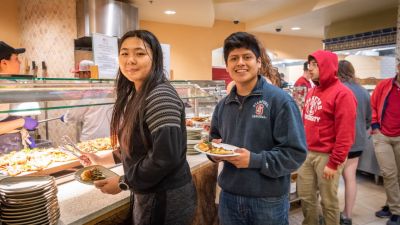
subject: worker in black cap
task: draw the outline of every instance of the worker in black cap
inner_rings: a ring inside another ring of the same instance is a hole
[[[38,121],[30,117],[24,117],[22,118],[8,115],[7,113],[0,113],[0,154],[7,153],[11,151],[18,150],[24,147],[24,141],[26,141],[26,137],[21,133],[21,128],[25,128],[27,130],[34,130],[38,125]],[[24,53],[26,49],[22,48],[15,49],[4,42],[0,40],[0,76],[3,74],[18,74],[20,70],[20,62],[18,58],[18,54]],[[6,111],[10,108],[10,104],[0,104],[0,111],[6,110]],[[29,140],[28,144],[32,146],[33,142],[32,144]]]
[[[0,40],[0,73],[3,74],[18,74],[20,70],[20,62],[17,55],[25,52],[25,48],[18,48],[16,49],[10,46],[4,42]]]

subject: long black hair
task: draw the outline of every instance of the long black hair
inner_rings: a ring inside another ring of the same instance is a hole
[[[122,151],[124,151],[129,157],[132,146],[132,137],[135,127],[139,125],[141,137],[146,147],[148,146],[143,127],[144,120],[145,100],[149,93],[159,84],[164,82],[168,82],[165,76],[163,65],[163,56],[161,46],[155,35],[148,31],[144,30],[134,30],[126,33],[121,39],[119,43],[119,49],[126,39],[135,37],[143,41],[147,53],[152,52],[152,63],[150,71],[147,77],[140,88],[140,91],[137,91],[133,82],[129,81],[122,73],[120,68],[117,75],[115,88],[116,94],[116,98],[111,121],[111,132],[112,144],[114,148],[117,146],[117,137]]]

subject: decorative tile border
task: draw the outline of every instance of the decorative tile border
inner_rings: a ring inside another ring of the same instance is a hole
[[[351,35],[323,40],[326,50],[336,51],[363,48],[378,46],[396,44],[397,28],[393,27],[394,28],[388,28],[367,32]]]

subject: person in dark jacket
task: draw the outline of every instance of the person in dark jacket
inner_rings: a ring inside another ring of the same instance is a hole
[[[371,123],[371,117],[370,96],[367,90],[357,83],[355,75],[355,71],[353,66],[348,60],[340,60],[338,67],[338,79],[352,91],[357,100],[356,132],[355,141],[348,154],[348,158],[345,164],[343,172],[343,176],[345,184],[345,205],[341,217],[340,225],[352,225],[352,210],[355,204],[357,188],[356,174],[359,158],[366,146],[367,140],[367,131],[370,127]]]
[[[309,67],[309,71],[316,86],[307,93],[305,105],[303,109],[303,119],[309,153],[306,160],[299,171],[298,176],[297,190],[301,201],[304,218],[303,225],[318,225],[319,221],[318,205],[318,198],[317,196],[318,190],[321,197],[323,217],[326,225],[338,225],[340,222],[340,216],[339,203],[337,194],[338,190],[339,178],[349,151],[354,142],[355,134],[355,127],[357,102],[350,89],[340,82],[337,77],[338,59],[336,54],[328,51],[319,50],[308,56]]]
[[[134,200],[131,224],[138,225],[190,225],[194,215],[196,204],[196,193],[186,155],[187,147],[184,104],[173,87],[166,78],[163,69],[163,58],[161,46],[156,37],[148,31],[142,30],[128,31],[120,40],[119,61],[120,69],[116,82],[116,97],[111,123],[112,146],[116,147],[117,139],[120,147],[111,154],[101,155],[87,154],[81,157],[82,162],[87,165],[95,163],[102,164],[110,164],[122,161],[125,176],[117,176],[94,182],[95,186],[100,189],[103,193],[114,194],[130,189],[133,193]]]
[[[250,224],[279,225],[288,224],[288,216],[289,202],[288,195],[291,173],[299,168],[306,156],[306,147],[304,131],[297,105],[289,95],[277,87],[270,84],[257,73],[261,65],[260,50],[257,40],[253,35],[243,32],[236,32],[226,38],[224,44],[224,57],[228,72],[236,84],[230,93],[218,103],[213,114],[210,133],[210,138],[213,142],[230,144],[239,147],[235,151],[239,156],[227,157],[209,157],[213,162],[223,161],[224,165],[221,173],[218,179],[218,183],[222,189],[219,205],[219,218],[222,225]]]
[[[390,218],[386,225],[400,225],[400,180],[399,176],[400,172],[400,114],[399,106],[400,98],[400,62],[397,66],[398,72],[395,77],[386,79],[378,83],[371,96],[372,118],[371,127],[375,151],[381,174],[382,174],[387,198],[387,205],[375,214],[378,217],[390,217]]]

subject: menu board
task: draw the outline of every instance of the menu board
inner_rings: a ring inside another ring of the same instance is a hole
[[[99,79],[115,79],[119,68],[118,61],[118,38],[109,36],[102,34],[93,33],[92,38],[92,43],[94,63],[98,66],[99,75]]]

